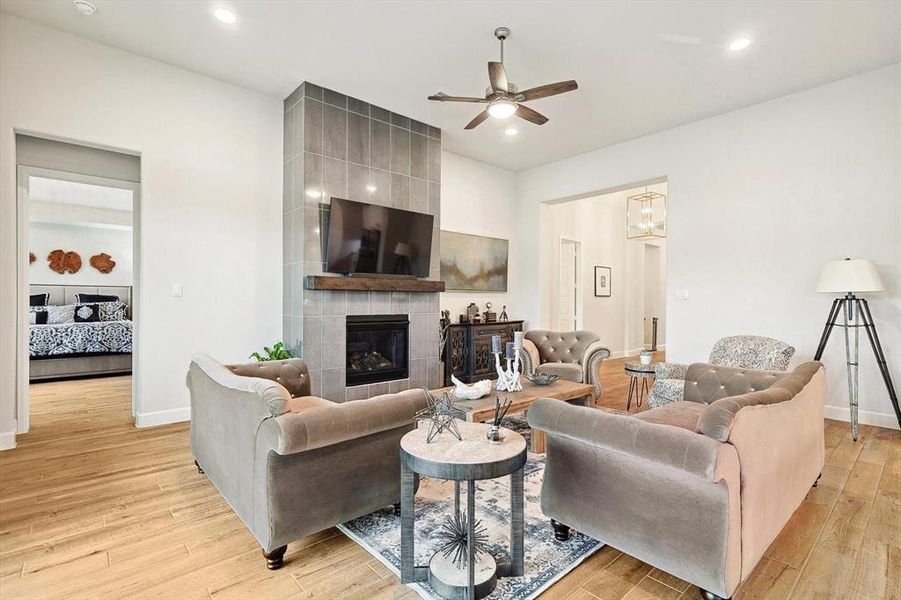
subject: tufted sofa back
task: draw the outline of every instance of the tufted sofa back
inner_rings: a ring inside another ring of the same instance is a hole
[[[545,330],[531,330],[524,337],[534,343],[538,350],[541,363],[553,362],[568,363],[580,363],[585,352],[590,345],[600,339],[597,334],[587,331],[560,332]]]
[[[719,399],[741,395],[765,389],[769,387],[781,378],[786,376],[786,372],[754,370],[723,366],[705,363],[695,363],[690,365],[686,373],[684,389],[684,400],[704,404],[711,404]]]
[[[271,380],[280,384],[286,389],[292,398],[310,396],[312,392],[311,380],[307,365],[302,359],[292,358],[293,359],[226,365],[227,369],[236,375],[244,377],[253,377]]]
[[[709,364],[747,369],[772,370],[783,371],[787,370],[789,362],[795,352],[795,348],[781,341],[772,338],[760,336],[741,335],[722,338],[715,343],[708,360]]]

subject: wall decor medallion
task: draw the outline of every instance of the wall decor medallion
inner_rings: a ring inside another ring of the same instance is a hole
[[[90,265],[102,273],[107,274],[111,272],[117,264],[108,253],[103,252],[99,254],[92,256],[89,261]]]
[[[78,272],[82,266],[82,260],[79,254],[73,251],[64,251],[61,249],[57,249],[50,252],[47,258],[50,269],[57,273],[62,274],[67,272],[73,274]]]
[[[611,267],[601,266],[594,266],[594,276],[595,280],[594,285],[594,297],[611,297],[611,276],[612,272]]]
[[[440,235],[440,275],[448,290],[483,291],[507,291],[509,242],[508,240],[441,230]]]

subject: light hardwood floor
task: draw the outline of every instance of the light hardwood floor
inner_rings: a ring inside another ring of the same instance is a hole
[[[258,546],[207,479],[197,473],[190,455],[187,423],[135,430],[129,407],[130,378],[122,377],[36,385],[32,387],[32,431],[20,437],[17,449],[0,453],[0,596],[5,600],[24,598],[168,598],[181,600],[216,598],[417,598],[380,563],[334,528],[290,545],[283,570],[266,571]],[[829,421],[826,426],[827,462],[820,485],[812,491],[735,598],[901,598],[901,435],[896,431],[862,426],[861,442],[851,442],[847,424]],[[587,560],[543,595],[545,599],[697,598],[697,589],[608,546]],[[604,405],[624,409],[629,380],[622,374],[622,361],[613,360],[604,365]]]

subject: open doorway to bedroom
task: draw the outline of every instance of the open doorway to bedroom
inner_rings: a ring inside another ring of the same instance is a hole
[[[17,134],[19,246],[19,341],[17,433],[39,430],[49,434],[58,429],[98,422],[134,426],[135,400],[133,392],[136,340],[139,202],[139,157]]]

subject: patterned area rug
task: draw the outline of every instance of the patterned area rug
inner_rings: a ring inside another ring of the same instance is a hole
[[[501,578],[489,598],[523,600],[534,598],[604,545],[575,531],[567,542],[555,541],[549,519],[542,514],[540,507],[540,493],[544,464],[544,454],[530,454],[525,468],[524,485],[525,520],[524,524],[525,576],[516,578]],[[388,508],[340,525],[342,531],[378,558],[396,574],[400,573],[400,519]],[[430,538],[445,516],[453,513],[453,482],[423,478],[415,500],[416,520],[416,565],[425,565],[434,551],[436,543]],[[487,529],[491,554],[499,560],[508,560],[510,507],[509,500],[509,477],[476,482],[476,516]],[[424,599],[437,600],[441,598],[426,582],[411,585]],[[465,505],[465,485],[461,504]],[[518,428],[511,422],[511,428]]]

